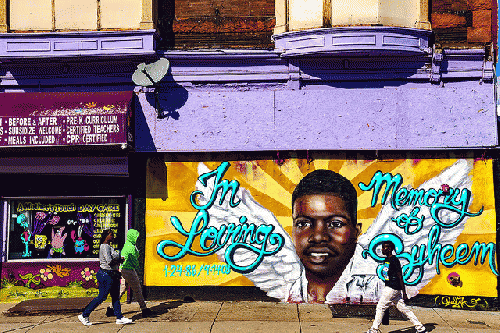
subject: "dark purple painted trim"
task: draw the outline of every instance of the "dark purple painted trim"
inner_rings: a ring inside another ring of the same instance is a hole
[[[86,175],[103,175],[128,176],[128,157],[104,157],[92,156],[90,157],[40,157],[34,158],[30,157],[0,158],[0,173],[33,174],[63,174]]]
[[[259,60],[257,59],[266,60],[279,59],[280,55],[280,52],[272,50],[248,50],[226,49],[220,49],[218,50],[196,50],[190,51],[168,50],[158,50],[157,52],[159,56],[165,57],[171,60],[235,60],[239,59],[246,60]]]
[[[127,201],[127,215],[128,213],[126,224],[127,222],[127,229],[133,228],[133,199],[132,195],[127,195],[126,199]],[[126,235],[125,238],[126,240]]]
[[[244,85],[263,85],[264,89],[275,87],[279,89],[297,89],[310,83],[319,84],[328,84],[332,81],[365,81],[398,80],[406,82],[437,82],[455,80],[491,81],[493,77],[493,62],[486,60],[484,49],[446,50],[439,52],[409,56],[399,56],[393,55],[362,57],[356,54],[291,57],[280,57],[280,53],[275,50],[226,50],[158,51],[156,56],[169,58],[172,67],[160,86],[181,86],[187,89],[205,90],[214,88],[225,89],[231,84]],[[95,60],[89,57],[75,58],[71,61],[40,61],[40,58],[17,58],[0,64],[0,91],[82,91],[133,90],[132,75],[138,63],[155,61],[133,56],[126,58],[118,56]],[[96,33],[81,33],[82,36],[91,36]],[[50,37],[52,34],[40,34],[40,37]],[[399,31],[395,27],[391,30],[387,27],[386,31]]]
[[[166,51],[159,53],[171,61],[171,70],[169,74],[161,83],[189,87],[204,84],[224,85],[230,83],[246,83],[285,84],[288,89],[298,89],[309,82],[317,84],[342,81],[348,81],[399,80],[409,82],[426,82],[438,83],[442,81],[455,80],[491,81],[493,77],[493,61],[486,61],[484,49],[454,50],[434,51],[430,54],[426,54],[410,56],[380,56],[360,57],[353,54],[346,56],[335,56],[278,58],[275,52],[263,51],[246,53],[247,57],[241,52],[222,51],[212,52],[195,51],[175,52]]]
[[[484,56],[486,53],[484,49],[472,48],[470,49],[443,49],[443,53],[446,55],[461,55],[480,56]]]
[[[136,30],[132,31],[89,31],[67,32],[27,33],[8,33],[0,34],[0,59],[34,58],[72,57],[79,56],[112,56],[135,55],[150,55],[155,53],[157,35],[155,30]]]
[[[0,265],[2,265],[2,263],[7,261],[7,244],[8,222],[7,202],[1,199],[0,204],[0,238],[2,242],[1,244],[0,251]]]
[[[432,32],[428,30],[423,30],[406,28],[384,27],[338,27],[334,28],[329,28],[313,29],[294,32],[287,32],[272,36],[275,42],[275,46],[277,51],[281,52],[283,57],[319,56],[317,55],[336,56],[362,56],[385,55],[409,55],[428,54],[432,52],[428,45],[428,39]]]

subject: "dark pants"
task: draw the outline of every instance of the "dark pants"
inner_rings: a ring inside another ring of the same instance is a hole
[[[121,319],[123,316],[121,312],[120,297],[119,299],[120,291],[120,280],[114,280],[107,274],[105,270],[100,269],[96,275],[98,282],[99,292],[98,296],[91,301],[86,307],[83,312],[82,315],[87,318],[89,317],[91,312],[103,302],[105,301],[109,294],[111,295],[114,314],[117,319]]]

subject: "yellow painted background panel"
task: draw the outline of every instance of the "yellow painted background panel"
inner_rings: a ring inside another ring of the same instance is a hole
[[[139,29],[142,16],[142,0],[101,0],[101,27],[104,29]]]
[[[55,15],[56,29],[67,30],[97,30],[97,0],[56,0],[55,5]]]
[[[14,0],[10,2],[10,30],[52,30],[52,7],[51,0]]]

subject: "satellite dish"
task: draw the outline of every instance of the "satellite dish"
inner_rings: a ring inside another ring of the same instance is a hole
[[[152,86],[155,87],[158,82],[160,82],[167,73],[169,69],[170,65],[169,61],[165,58],[160,58],[159,60],[153,63],[149,64],[141,63],[137,66],[137,70],[133,73],[132,78],[133,81],[136,85],[146,87]],[[155,109],[158,114],[158,118],[164,118],[163,110],[159,109],[158,89],[154,89]]]
[[[168,59],[162,58],[157,61],[153,63],[149,64],[141,63],[137,66],[137,70],[132,74],[132,79],[135,84],[139,86],[154,86],[163,79],[163,78],[167,73],[170,66]]]

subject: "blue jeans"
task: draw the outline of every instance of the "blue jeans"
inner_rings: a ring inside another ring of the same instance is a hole
[[[88,318],[93,310],[103,302],[105,301],[109,294],[111,294],[112,302],[114,313],[117,319],[121,319],[123,316],[121,312],[120,297],[119,299],[120,291],[120,280],[114,280],[104,271],[101,268],[96,275],[98,282],[99,293],[97,297],[92,300],[85,308],[82,314],[84,317]]]

